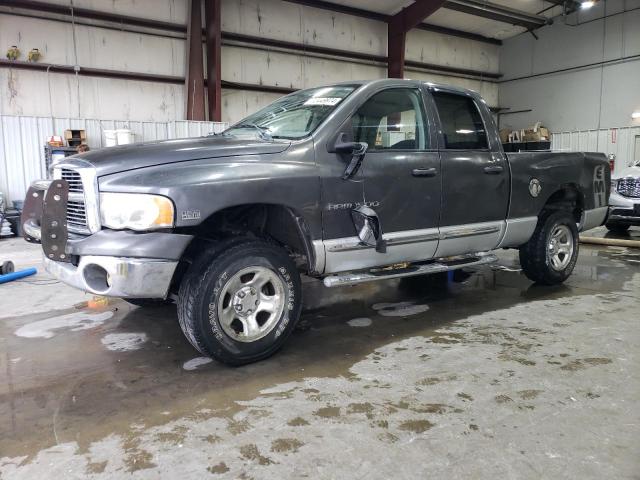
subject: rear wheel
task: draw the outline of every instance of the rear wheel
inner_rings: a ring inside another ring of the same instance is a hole
[[[178,297],[178,316],[182,330],[189,341],[199,352],[231,365],[241,365],[268,357],[279,349],[295,327],[301,313],[301,282],[295,264],[282,248],[259,240],[252,240],[243,242],[219,245],[208,250],[195,259],[182,282]]]
[[[630,225],[626,224],[612,223],[606,223],[606,228],[610,231],[614,233],[622,234],[626,233],[629,229]]]
[[[528,242],[520,248],[519,255],[522,268],[528,278],[538,283],[549,285],[559,284],[571,275],[576,263],[579,249],[579,240],[577,227],[575,221],[570,213],[562,211],[550,211],[544,213],[540,218],[534,233]]]

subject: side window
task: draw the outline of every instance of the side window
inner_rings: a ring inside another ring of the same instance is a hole
[[[429,148],[425,134],[426,130],[426,124],[421,95],[417,89],[396,88],[382,91],[376,94],[364,103],[352,118],[352,125],[354,141],[367,143],[370,150],[423,150]]]
[[[443,131],[446,149],[488,149],[488,144],[487,137],[483,122],[479,111],[475,103],[471,98],[464,96],[455,94],[440,92],[434,92],[433,95],[438,111]]]

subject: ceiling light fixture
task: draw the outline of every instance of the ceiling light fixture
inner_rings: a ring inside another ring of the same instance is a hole
[[[631,115],[632,119],[640,119],[640,110],[638,111],[634,111]]]
[[[592,8],[595,4],[597,2],[593,1],[582,1],[580,5],[581,9],[588,9]]]

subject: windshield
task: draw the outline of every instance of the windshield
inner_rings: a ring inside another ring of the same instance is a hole
[[[335,109],[339,103],[356,89],[359,85],[340,85],[335,86],[316,88],[299,91],[281,98],[258,112],[245,118],[225,131],[224,135],[257,135],[264,139],[280,138],[297,139],[305,137],[312,133],[328,116]]]

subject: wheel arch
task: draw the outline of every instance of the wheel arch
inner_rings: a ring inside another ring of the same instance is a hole
[[[268,239],[287,249],[290,253],[304,258],[303,270],[308,274],[313,275],[317,273],[316,256],[311,232],[307,222],[300,212],[288,205],[272,203],[245,203],[226,207],[213,212],[198,225],[188,229],[188,233],[193,234],[194,238],[183,254],[187,259],[194,256],[205,246],[211,245],[211,243],[225,239],[244,236]]]
[[[583,216],[585,209],[585,197],[582,188],[577,183],[566,183],[558,186],[548,197],[540,212],[541,213],[551,210],[569,210],[578,225],[583,221]]]

